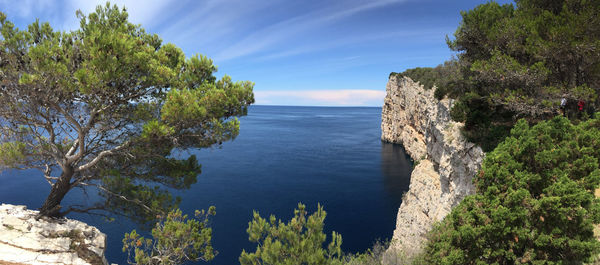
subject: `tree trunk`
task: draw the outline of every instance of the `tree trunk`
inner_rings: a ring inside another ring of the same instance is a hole
[[[63,171],[60,177],[54,185],[53,185],[49,195],[40,209],[39,216],[56,217],[62,217],[62,214],[60,212],[61,207],[60,204],[62,200],[65,196],[67,192],[71,189],[70,182],[73,175],[73,169],[69,167]]]

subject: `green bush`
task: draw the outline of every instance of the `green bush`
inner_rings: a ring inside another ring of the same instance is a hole
[[[317,211],[306,218],[307,213],[304,205],[299,203],[297,208],[294,212],[294,216],[287,224],[278,219],[272,214],[268,220],[261,217],[258,212],[254,212],[254,218],[249,224],[247,231],[249,235],[249,240],[258,244],[255,253],[249,253],[244,250],[241,254],[239,260],[242,265],[253,264],[306,264],[308,265],[343,264],[341,248],[342,240],[342,236],[333,231],[332,238],[326,249],[322,248],[327,236],[323,233],[324,220],[327,214],[319,204]]]
[[[209,226],[209,217],[216,214],[215,207],[211,206],[208,211],[198,210],[195,213],[197,219],[189,218],[178,209],[172,211],[164,218],[160,220],[152,231],[153,240],[144,238],[134,230],[130,233],[126,233],[123,242],[123,252],[128,252],[128,263],[132,264],[157,265],[173,265],[182,264],[187,261],[209,261],[213,259],[217,253],[213,248],[211,242],[212,234],[212,230]],[[134,261],[130,260],[133,255]]]
[[[419,67],[407,70],[401,73],[392,72],[390,76],[394,75],[400,78],[404,77],[408,77],[414,81],[420,83],[427,90],[432,89],[435,85],[436,89],[434,93],[436,98],[441,99],[447,94],[451,93],[458,88],[455,87],[460,81],[459,68],[458,61],[453,59],[445,62],[433,68],[429,67]]]
[[[467,93],[461,99],[456,102],[450,111],[450,115],[453,120],[465,123],[462,132],[466,139],[471,142],[478,144],[486,152],[492,151],[509,133],[514,122],[513,113],[504,109],[500,106],[492,106],[489,101],[475,93]]]
[[[437,74],[434,70],[434,68],[428,67],[416,67],[418,68],[408,69],[404,72],[399,74],[399,76],[405,76],[410,78],[414,81],[419,82],[427,90],[432,88],[438,78]]]
[[[450,111],[450,115],[453,120],[459,122],[465,122],[467,118],[468,111],[468,107],[466,103],[462,101],[457,101],[453,106]]]
[[[473,179],[478,193],[466,198],[429,234],[430,240],[422,257],[425,262],[435,264],[555,264],[588,262],[600,252],[600,244],[594,236],[593,225],[600,223],[600,205],[593,193],[600,183],[600,114],[594,118],[575,125],[562,116],[530,127],[525,120],[520,120],[512,130],[511,135],[486,156],[479,174]]]

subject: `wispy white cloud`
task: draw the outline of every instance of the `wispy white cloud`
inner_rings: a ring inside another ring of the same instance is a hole
[[[257,57],[256,60],[262,61],[263,60],[271,60],[300,55],[308,53],[317,52],[334,48],[346,46],[354,44],[390,39],[409,38],[419,36],[433,36],[434,38],[438,38],[439,32],[443,32],[445,29],[435,29],[425,30],[419,29],[421,30],[399,30],[392,32],[379,32],[368,35],[350,36],[345,38],[328,40],[323,42],[315,43],[311,43],[311,45],[303,45],[280,51],[275,51],[262,56]],[[446,31],[452,30],[450,27]]]
[[[365,11],[404,1],[404,0],[381,0],[379,1],[357,2],[355,1],[347,2],[342,5],[338,5],[321,9],[285,20],[259,30],[247,36],[240,41],[220,51],[215,57],[216,60],[221,61],[229,60],[262,51],[282,41],[306,32],[307,31],[319,28],[340,20]]]
[[[385,95],[385,91],[379,90],[370,90],[364,89],[362,90],[302,90],[280,91],[254,91],[256,104],[261,105],[300,105],[323,106],[382,106]]]
[[[210,45],[221,46],[225,43],[231,42],[231,39],[236,39],[240,37],[240,34],[244,34],[244,26],[250,24],[255,20],[261,17],[257,14],[263,9],[267,9],[277,1],[255,1],[233,0],[207,0],[194,7],[179,14],[171,20],[160,30],[163,37],[170,42],[183,45],[190,44],[196,47],[202,46],[206,47]]]

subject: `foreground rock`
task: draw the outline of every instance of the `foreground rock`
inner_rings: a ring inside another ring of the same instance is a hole
[[[79,221],[66,219],[51,219],[43,218],[36,220],[37,211],[27,210],[25,206],[2,204],[0,208],[0,264],[95,264],[107,264],[104,254],[106,236],[96,228]]]
[[[479,147],[465,140],[460,131],[463,124],[452,121],[450,117],[450,110],[454,100],[449,99],[437,100],[434,96],[434,89],[426,90],[419,83],[413,82],[410,78],[391,76],[386,87],[387,93],[382,111],[382,140],[389,142],[402,144],[415,163],[411,177],[409,191],[404,195],[397,217],[397,225],[386,257],[401,256],[409,259],[422,250],[426,234],[435,222],[442,220],[465,196],[473,193],[475,189],[471,179],[479,169],[485,153]],[[397,263],[392,260],[387,260],[387,263]]]

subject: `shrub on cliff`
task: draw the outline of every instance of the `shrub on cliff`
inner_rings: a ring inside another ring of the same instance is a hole
[[[478,194],[466,197],[429,235],[430,239],[422,259],[433,264],[508,264],[522,263],[543,264],[578,263],[587,261],[600,252],[600,244],[594,236],[593,225],[600,223],[600,201],[593,195],[600,182],[600,114],[594,118],[575,125],[565,118],[557,117],[530,127],[525,120],[520,120],[512,130],[511,135],[486,157],[479,173],[474,179]]]
[[[261,217],[258,212],[254,212],[254,218],[249,224],[247,231],[249,235],[249,240],[258,244],[255,253],[248,253],[244,249],[239,259],[241,265],[272,264],[306,264],[310,265],[325,264],[343,264],[341,248],[342,240],[342,236],[333,231],[331,240],[326,249],[322,247],[326,240],[326,236],[323,232],[324,220],[327,214],[319,204],[317,211],[306,218],[307,213],[304,205],[300,203],[294,212],[294,216],[287,224],[277,219],[272,214],[268,220]]]
[[[401,73],[392,73],[389,75],[394,75],[400,78],[404,77],[408,77],[414,81],[419,83],[424,86],[425,89],[430,89],[436,86],[435,96],[437,99],[441,99],[448,94],[452,93],[454,97],[456,93],[461,93],[460,87],[464,87],[461,83],[460,69],[458,60],[450,60],[433,68],[429,67],[419,67],[407,70]]]
[[[198,210],[195,213],[195,219],[182,214],[181,210],[177,209],[172,211],[166,216],[160,220],[152,230],[152,235],[153,239],[146,239],[140,235],[134,230],[130,233],[126,233],[123,242],[123,251],[128,253],[128,263],[132,264],[147,265],[173,265],[182,264],[188,261],[209,261],[213,259],[217,253],[212,247],[211,239],[212,237],[212,230],[209,226],[209,217],[215,215],[215,207],[210,207],[208,211]]]
[[[500,105],[492,105],[483,97],[473,92],[469,92],[462,96],[460,100],[455,103],[451,109],[450,114],[453,120],[466,123],[461,131],[468,141],[476,143],[486,152],[492,151],[505,137],[509,135],[510,131],[514,122],[513,112],[506,110]]]
[[[235,117],[245,115],[249,104],[254,102],[251,82],[233,82],[227,75],[218,81],[214,75],[217,69],[208,58],[201,56],[186,58],[181,49],[172,44],[163,44],[160,38],[129,22],[127,10],[106,4],[88,15],[78,12],[80,29],[68,32],[54,31],[48,23],[33,22],[26,31],[18,29],[0,11],[0,169],[40,169],[50,187],[50,192],[39,212],[45,216],[62,216],[70,212],[92,211],[97,214],[104,214],[106,210],[142,221],[152,220],[156,214],[162,214],[177,203],[166,188],[185,189],[195,182],[201,170],[195,157],[172,157],[172,150],[179,149],[208,147],[236,137],[239,132],[239,122]],[[71,205],[65,208],[61,203],[66,194],[75,187],[99,192],[101,200],[92,205]]]

